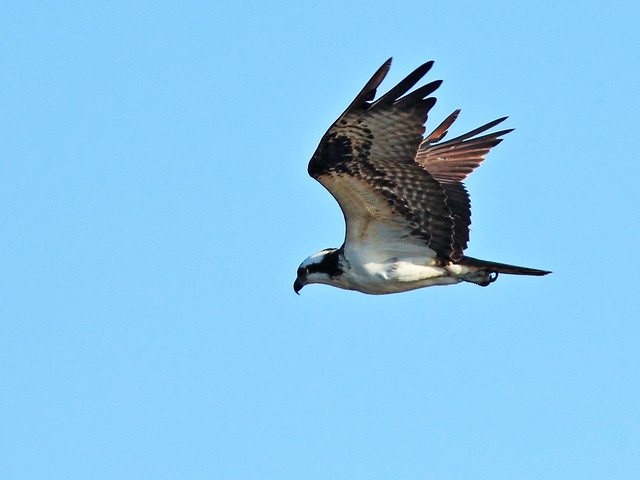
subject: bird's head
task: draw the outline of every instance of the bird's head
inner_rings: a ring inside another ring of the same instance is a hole
[[[306,284],[319,283],[345,288],[341,283],[340,277],[343,272],[341,265],[341,249],[326,249],[305,259],[299,267],[297,271],[297,277],[293,286],[294,290],[297,294]]]

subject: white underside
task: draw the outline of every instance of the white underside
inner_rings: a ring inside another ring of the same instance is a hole
[[[369,294],[385,294],[402,292],[420,288],[438,285],[449,285],[463,281],[465,274],[471,273],[467,267],[452,265],[445,267],[433,265],[432,259],[391,259],[385,262],[370,262],[359,265],[350,262],[351,268],[341,276],[336,286]]]

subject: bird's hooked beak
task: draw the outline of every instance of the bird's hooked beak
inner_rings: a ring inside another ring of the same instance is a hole
[[[301,265],[297,271],[296,279],[293,285],[293,290],[294,288],[295,293],[299,295],[299,292],[307,283],[308,270]]]

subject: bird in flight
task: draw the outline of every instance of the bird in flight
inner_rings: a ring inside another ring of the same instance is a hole
[[[293,287],[297,294],[306,284],[319,283],[370,294],[390,294],[431,286],[468,282],[487,287],[501,274],[545,276],[548,271],[481,260],[463,255],[468,243],[471,217],[469,196],[462,182],[483,160],[492,147],[496,146],[510,130],[484,133],[507,119],[501,118],[448,141],[441,141],[459,114],[459,110],[454,111],[430,134],[423,138],[428,113],[437,100],[430,96],[442,83],[435,81],[410,91],[432,67],[432,61],[423,64],[385,94],[376,99],[376,90],[390,69],[390,58],[376,72],[348,107],[323,136],[308,165],[308,173],[325,187],[336,199],[344,215],[346,226],[345,240],[342,247],[326,249],[309,257],[299,266]]]

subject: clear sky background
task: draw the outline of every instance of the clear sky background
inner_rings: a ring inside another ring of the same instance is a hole
[[[639,157],[639,1],[368,2],[344,1],[312,2],[31,2],[3,2],[0,24],[0,478],[8,480],[89,479],[558,479],[640,479]],[[307,163],[323,133],[379,66],[391,55],[395,60],[383,91],[426,60],[437,61],[426,81],[444,79],[431,119],[431,128],[457,107],[463,111],[450,135],[456,135],[507,114],[506,128],[516,128],[469,179],[474,215],[469,255],[555,271],[545,278],[503,276],[487,289],[467,284],[375,297],[314,284],[297,296],[291,290],[297,266],[308,255],[343,242],[343,221],[335,200],[305,172]]]

